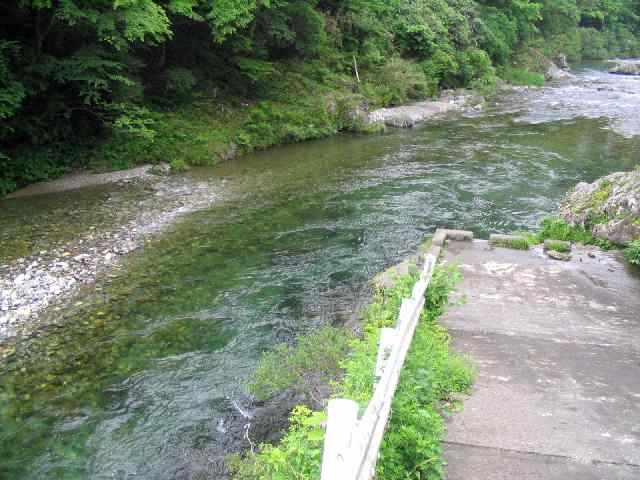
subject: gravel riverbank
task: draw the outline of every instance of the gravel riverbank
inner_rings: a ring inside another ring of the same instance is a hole
[[[51,247],[10,259],[4,259],[0,265],[0,340],[29,331],[32,321],[37,314],[50,305],[60,303],[67,299],[82,285],[94,282],[99,275],[116,271],[120,266],[122,257],[140,248],[154,234],[161,231],[179,217],[189,212],[212,205],[219,198],[214,185],[208,182],[195,181],[188,177],[161,176],[149,174],[146,169],[137,169],[133,176],[127,172],[117,172],[110,177],[122,187],[106,194],[105,199],[97,207],[96,217],[108,212],[107,224],[88,224],[82,231],[65,240],[52,243]],[[101,175],[95,175],[101,181],[93,184],[89,175],[83,175],[84,186],[104,183]],[[122,190],[134,189],[137,193],[133,199],[122,194]],[[76,188],[76,182],[68,182],[69,188]],[[57,185],[55,191],[62,191],[61,185]],[[10,202],[24,201],[18,198]]]

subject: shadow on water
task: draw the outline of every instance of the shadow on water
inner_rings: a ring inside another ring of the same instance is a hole
[[[590,181],[608,172],[632,167],[638,160],[639,142],[611,132],[605,119],[572,118],[540,123],[520,122],[522,114],[496,107],[480,115],[374,137],[342,136],[257,154],[208,170],[195,170],[189,174],[199,181],[226,181],[226,200],[211,209],[192,214],[131,259],[125,276],[108,281],[77,299],[75,305],[62,312],[49,312],[57,321],[36,337],[22,340],[0,375],[0,477],[10,479],[181,479],[216,478],[225,454],[241,447],[237,436],[252,411],[241,385],[263,351],[323,322],[340,323],[351,317],[357,305],[367,298],[366,282],[372,275],[413,252],[426,234],[441,226],[472,229],[477,235],[533,228],[541,218],[555,209],[566,190],[579,181]]]

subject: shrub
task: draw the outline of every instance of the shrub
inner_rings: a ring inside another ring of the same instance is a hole
[[[410,100],[423,99],[435,93],[435,86],[429,78],[425,76],[420,66],[413,62],[396,57],[392,57],[388,61],[372,70],[365,76],[362,86],[362,93],[373,101],[376,106],[393,106],[403,104]]]
[[[236,140],[245,150],[262,149],[279,144],[293,143],[327,136],[335,132],[336,128],[322,101],[315,104],[305,105],[285,104],[277,102],[263,101],[250,110],[248,118]]]
[[[583,28],[579,30],[581,46],[581,51],[583,59],[603,59],[609,57],[609,52],[606,37],[604,33],[594,28]]]
[[[568,253],[571,251],[571,247],[566,244],[566,243],[559,241],[557,242],[551,241],[545,243],[545,247],[549,250],[558,251],[556,252],[564,253]]]
[[[505,64],[511,56],[512,50],[518,39],[518,33],[517,22],[515,18],[511,18],[504,12],[495,7],[485,7],[480,9],[480,19],[477,21],[476,28],[478,30],[479,44],[497,64]]]
[[[506,66],[498,68],[498,76],[512,85],[531,86],[542,86],[545,82],[544,75],[536,73],[523,69]]]
[[[541,223],[541,229],[538,235],[538,240],[543,241],[546,239],[561,240],[576,243],[595,245],[605,250],[614,248],[615,246],[612,242],[592,236],[592,233],[582,226],[571,226],[564,220],[560,218],[546,218]]]
[[[164,73],[164,86],[165,92],[182,99],[187,98],[191,93],[198,81],[192,71],[186,68],[176,67],[171,67]]]
[[[287,390],[292,389],[301,394],[307,394],[317,400],[317,390],[321,387],[337,380],[341,373],[340,363],[347,354],[352,337],[349,333],[342,329],[330,326],[324,326],[315,331],[300,337],[296,346],[282,344],[263,355],[258,367],[251,376],[248,385],[248,389],[258,400],[265,400],[278,393]]]
[[[170,160],[169,165],[171,169],[172,172],[180,172],[184,171],[188,169],[188,166],[184,160],[185,159],[179,158],[175,158]]]
[[[629,245],[625,251],[625,258],[632,264],[640,267],[640,239],[634,241]]]

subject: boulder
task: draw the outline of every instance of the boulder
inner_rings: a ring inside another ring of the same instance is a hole
[[[170,163],[166,163],[161,163],[155,164],[149,169],[149,173],[160,176],[166,176],[170,174],[171,172],[171,168],[169,164]]]
[[[553,62],[549,61],[545,75],[544,74],[546,80],[550,81],[565,80],[570,79],[574,77],[571,73],[560,68]]]
[[[578,184],[563,203],[560,209],[560,216],[572,226],[581,226],[591,231],[593,235],[620,245],[627,245],[634,240],[640,239],[640,167],[630,172],[617,172],[601,178],[590,184],[586,183]]]
[[[640,75],[640,60],[617,60],[615,65],[609,71],[609,73],[621,75]]]
[[[569,70],[569,66],[566,55],[561,53],[554,58],[554,62],[556,66],[563,70]]]

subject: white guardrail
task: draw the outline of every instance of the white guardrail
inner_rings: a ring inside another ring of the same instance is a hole
[[[361,418],[358,420],[359,406],[355,401],[344,399],[333,399],[328,404],[328,415],[323,454],[321,480],[369,480],[373,478],[383,436],[390,415],[391,405],[398,383],[401,371],[425,302],[425,294],[433,273],[438,258],[431,253],[425,256],[425,264],[419,279],[413,287],[411,298],[403,299],[396,327],[381,329],[375,374],[375,391]]]

